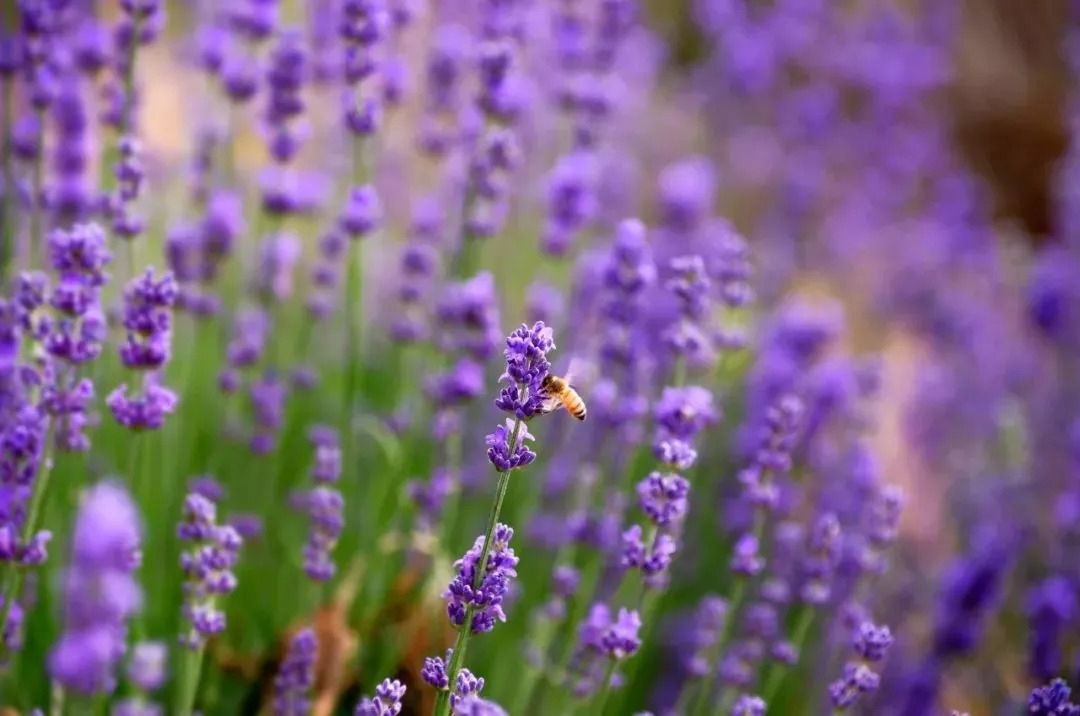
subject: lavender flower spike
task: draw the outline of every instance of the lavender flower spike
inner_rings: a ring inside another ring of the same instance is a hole
[[[376,687],[374,699],[364,697],[355,709],[355,716],[396,716],[401,712],[403,699],[406,691],[406,686],[397,680],[385,679]]]
[[[447,611],[451,621],[460,630],[448,664],[444,664],[446,685],[456,685],[463,666],[462,657],[471,634],[491,631],[496,620],[506,619],[500,604],[516,574],[517,558],[508,546],[514,530],[498,521],[513,470],[531,463],[536,455],[523,444],[532,437],[524,427],[525,420],[543,412],[543,393],[541,386],[550,368],[546,353],[555,349],[552,331],[540,321],[530,327],[523,324],[506,338],[506,369],[499,382],[510,381],[501,391],[495,406],[514,416],[487,438],[488,456],[499,475],[494,499],[485,535],[477,540],[472,548],[457,564],[458,571],[444,595],[448,600]],[[448,687],[440,687],[435,708],[435,716],[449,716],[453,707]],[[429,677],[437,677],[432,662]]]
[[[183,612],[191,627],[181,638],[181,643],[193,650],[201,649],[207,637],[223,632],[225,626],[225,614],[215,607],[216,597],[229,594],[236,587],[236,579],[232,571],[236,563],[242,541],[238,533],[230,526],[221,526],[216,523],[216,505],[201,495],[192,493],[185,499],[183,519],[178,528],[178,535],[181,541],[191,543],[191,547],[181,555],[181,566],[186,578]]]
[[[125,490],[116,483],[106,482],[93,487],[85,496],[76,518],[72,543],[71,563],[65,579],[65,631],[49,654],[48,667],[53,679],[67,689],[84,695],[107,694],[116,686],[115,670],[123,658],[126,648],[126,621],[141,608],[141,592],[133,574],[141,562],[141,523],[136,507]]]
[[[296,633],[291,642],[274,683],[273,715],[278,716],[306,716],[310,711],[311,705],[309,695],[314,682],[314,670],[318,644],[315,632],[310,628],[306,628]]]

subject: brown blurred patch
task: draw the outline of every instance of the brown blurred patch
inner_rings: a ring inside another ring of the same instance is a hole
[[[1069,25],[1068,0],[967,0],[964,5],[963,29],[957,56],[957,77],[949,97],[955,144],[972,169],[982,176],[992,193],[996,218],[1019,223],[1038,245],[1049,239],[1054,229],[1053,193],[1055,166],[1070,145],[1066,109],[1071,83],[1064,51],[1065,32]]]

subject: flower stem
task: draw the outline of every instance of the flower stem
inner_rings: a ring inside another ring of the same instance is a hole
[[[65,693],[63,686],[58,681],[53,681],[51,687],[49,716],[62,716],[64,711]]]
[[[614,675],[618,663],[615,659],[611,659],[605,673],[601,687],[594,699],[595,707],[589,711],[597,716],[602,716],[604,708],[609,696]]]
[[[196,650],[185,650],[183,659],[182,682],[177,694],[176,713],[180,716],[191,716],[195,702],[201,670],[205,646],[201,644]]]
[[[458,675],[464,663],[464,658],[469,641],[474,613],[474,606],[468,606],[466,613],[466,618],[459,631],[447,672],[450,690],[439,692],[435,708],[435,716],[448,716],[450,708],[449,696],[454,687]],[[494,533],[507,491],[513,469],[500,473],[495,496],[489,516],[483,545],[473,586],[476,588],[475,579],[482,580],[487,568],[487,562],[492,544]],[[523,420],[516,419],[509,443],[511,452],[516,448]]]
[[[12,151],[11,133],[13,124],[14,80],[5,76],[0,82],[0,104],[2,104],[2,115],[0,115],[0,151],[2,155],[3,184],[4,188],[1,207],[3,224],[0,228],[0,286],[4,285],[7,275],[7,267],[11,263],[15,250],[16,224],[15,217],[16,193],[13,189],[15,182]]]
[[[797,654],[801,653],[802,647],[805,642],[814,618],[814,610],[808,605],[804,604],[801,608],[792,637],[792,643],[795,647]],[[767,704],[771,704],[779,689],[787,672],[786,665],[773,662],[768,669],[762,695]]]
[[[735,580],[735,585],[729,601],[727,614],[724,620],[720,635],[708,654],[706,676],[698,686],[698,696],[692,709],[686,714],[705,714],[712,689],[712,681],[708,675],[714,674],[727,642],[733,633],[734,627],[738,619],[742,604],[746,597],[748,578],[737,576]],[[754,518],[753,534],[756,541],[760,542],[765,526],[765,514],[759,509]]]
[[[44,192],[45,168],[44,162],[45,140],[45,110],[37,110],[38,130],[36,156],[34,160],[32,175],[32,188],[29,237],[30,247],[29,254],[32,266],[42,266],[44,261],[44,241],[43,232],[44,218],[42,214],[42,196]]]

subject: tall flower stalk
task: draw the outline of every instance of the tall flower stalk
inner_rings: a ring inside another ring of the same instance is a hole
[[[466,652],[471,635],[492,630],[496,618],[506,619],[499,605],[517,560],[507,546],[514,530],[498,522],[513,471],[531,464],[537,457],[525,444],[533,438],[525,426],[526,421],[544,412],[545,394],[541,386],[551,367],[546,355],[555,348],[551,329],[538,321],[531,328],[524,324],[508,336],[505,350],[506,370],[499,380],[505,383],[495,404],[501,410],[513,416],[486,438],[488,459],[498,472],[498,481],[485,532],[470,552],[458,564],[459,573],[448,589],[448,616],[459,631],[447,668],[448,685],[454,685],[464,665]],[[435,712],[436,716],[449,716],[451,689],[439,690]]]

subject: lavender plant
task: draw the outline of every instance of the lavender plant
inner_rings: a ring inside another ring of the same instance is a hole
[[[211,714],[256,713],[386,716],[597,714],[1075,714],[1080,531],[1080,260],[1074,91],[1046,70],[1014,92],[1004,85],[1028,71],[1021,61],[988,71],[1005,97],[1051,96],[1031,120],[1003,133],[1013,144],[1055,121],[1062,148],[1054,172],[1031,178],[1025,165],[990,172],[991,194],[968,144],[1000,119],[966,59],[987,43],[977,12],[957,0],[930,3],[713,0],[651,4],[636,0],[206,0],[16,0],[0,4],[0,706],[20,713]],[[1075,15],[1063,6],[1053,26],[1034,33],[1062,77],[1080,69]],[[1001,222],[1028,199],[999,195],[1003,175],[1036,193],[1054,187],[1041,230]],[[563,411],[547,377],[566,377],[589,410]],[[965,101],[983,109],[972,125]],[[669,35],[689,26],[694,42]]]

